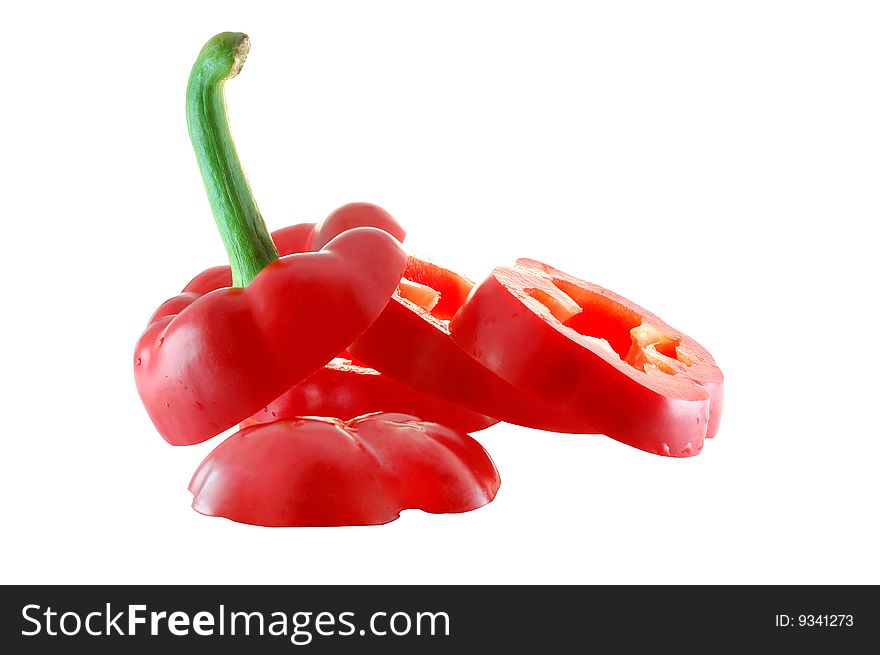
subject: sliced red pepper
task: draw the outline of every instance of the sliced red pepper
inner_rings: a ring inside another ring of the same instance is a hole
[[[450,338],[447,320],[459,311],[473,285],[471,281],[449,270],[410,256],[403,277],[440,293],[436,305],[412,302],[425,296],[401,286],[380,316],[348,349],[354,357],[399,382],[505,422],[551,431],[577,433],[588,433],[596,431],[588,423],[570,416],[554,405],[507,382],[459,348]]]
[[[190,481],[194,510],[204,514],[262,526],[324,526],[385,524],[396,519],[403,509],[419,509],[432,513],[455,513],[473,510],[493,500],[501,482],[492,460],[475,439],[447,427],[401,414],[373,414],[350,421],[324,418],[303,418],[248,427],[222,442],[201,464]]]
[[[465,432],[474,432],[496,424],[498,420],[401,383],[373,369],[351,360],[348,354],[344,353],[346,359],[336,359],[290,389],[242,424],[247,425],[302,416],[329,416],[348,420],[364,414],[378,411],[411,414],[428,421],[436,421]],[[468,294],[472,285],[470,281],[432,263],[410,257],[398,290],[399,294],[422,305],[430,305],[432,316],[449,320]],[[360,207],[375,208],[363,202],[339,208],[321,224],[311,223],[291,226],[272,233],[272,238],[281,255],[305,251],[313,244],[312,235],[317,232],[315,226],[323,226],[319,233],[325,235],[354,227],[360,222],[384,229],[401,241],[404,237],[404,231],[391,216],[378,208],[355,214],[350,210]],[[184,294],[188,292],[201,294],[231,285],[230,266],[216,266],[201,273],[185,287]],[[436,289],[420,282],[436,283]],[[338,217],[347,215],[347,220],[339,222]]]
[[[570,415],[589,423],[610,437],[651,453],[679,457],[699,454],[705,438],[715,436],[720,421],[723,393],[723,376],[709,352],[697,342],[630,301],[610,291],[533,260],[520,259],[514,267],[497,267],[485,281],[479,284],[450,325],[451,338],[466,352],[509,382],[555,405]]]
[[[302,416],[330,416],[348,420],[364,414],[378,411],[411,414],[428,421],[436,421],[465,432],[474,432],[496,424],[498,420],[397,382],[373,369],[351,361],[335,360],[290,389],[242,424],[247,425]],[[272,233],[273,242],[281,255],[305,252],[348,229],[370,226],[382,229],[402,242],[406,233],[395,219],[382,209],[367,203],[352,203],[336,210],[321,223],[304,223],[283,228]],[[403,279],[397,290],[406,297],[433,306],[432,313],[437,317],[448,320],[469,293],[472,283],[429,262],[410,257],[405,273],[410,279]],[[175,307],[187,299],[188,292],[200,295],[232,285],[231,267],[227,265],[210,268],[196,276],[183,290],[183,295],[169,301]],[[421,284],[419,280],[437,283],[437,290]],[[159,312],[152,319],[160,317]]]
[[[240,422],[332,359],[377,317],[398,284],[407,259],[397,240],[385,231],[374,228],[359,228],[345,231],[317,252],[291,255],[280,259],[255,203],[237,157],[227,125],[222,89],[225,80],[239,73],[249,45],[245,34],[223,33],[207,43],[192,70],[187,98],[187,116],[192,140],[213,211],[230,259],[233,287],[221,288],[201,296],[195,291],[186,292],[162,305],[138,343],[135,355],[135,380],[143,402],[158,431],[171,443],[181,445],[201,442]]]
[[[283,394],[249,419],[245,424],[262,423],[304,416],[325,416],[348,420],[374,412],[387,412],[414,415],[425,421],[441,423],[459,431],[469,433],[484,429],[499,421],[399,383],[373,369],[353,364],[347,360],[335,359]]]

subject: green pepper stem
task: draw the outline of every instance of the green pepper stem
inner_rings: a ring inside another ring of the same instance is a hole
[[[186,110],[189,133],[213,213],[227,252],[232,271],[233,286],[244,287],[267,265],[278,258],[278,253],[256,204],[238,156],[229,128],[223,89],[225,81],[236,76],[242,68],[250,46],[249,40],[246,34],[226,32],[216,35],[205,44],[192,68],[187,89]]]

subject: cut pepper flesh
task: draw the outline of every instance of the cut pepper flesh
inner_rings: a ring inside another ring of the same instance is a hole
[[[347,350],[354,358],[404,384],[501,421],[549,431],[576,433],[590,433],[596,431],[591,425],[504,380],[461,349],[449,337],[449,321],[463,305],[473,285],[469,280],[435,264],[410,256],[404,274],[405,278],[439,291],[439,300],[431,310],[409,300],[396,291],[380,317]]]
[[[723,376],[706,348],[634,303],[610,291],[533,260],[520,259],[514,267],[499,267],[479,285],[450,324],[451,340],[496,374],[616,439],[642,449],[662,455],[687,456],[701,452],[704,438],[716,435],[723,400]]]
[[[494,419],[399,383],[373,369],[353,364],[350,360],[337,358],[283,394],[251,417],[244,425],[263,423],[304,416],[327,416],[347,420],[372,412],[388,412],[412,415],[424,420],[443,424],[466,433],[482,430],[499,422]]]

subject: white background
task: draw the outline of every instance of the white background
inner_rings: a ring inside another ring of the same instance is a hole
[[[879,583],[877,518],[880,433],[877,421],[877,236],[880,170],[880,16],[869,2],[609,3],[251,3],[213,2],[4,4],[0,118],[3,306],[2,329],[2,582],[201,583]],[[183,106],[189,68],[205,40],[221,30],[248,32],[253,47],[242,75],[227,85],[228,106],[240,154],[270,229],[322,217],[344,202],[363,199],[383,205],[409,229],[408,247],[480,280],[492,266],[531,256],[620,292],[705,344],[726,373],[725,413],[719,435],[695,459],[675,460],[648,455],[602,437],[556,435],[501,425],[477,435],[496,461],[504,481],[495,503],[466,515],[433,516],[411,511],[386,527],[271,530],[203,517],[189,508],[188,477],[219,439],[191,448],[171,448],[155,432],[135,393],[130,353],[152,310],[199,271],[224,259],[187,135]]]

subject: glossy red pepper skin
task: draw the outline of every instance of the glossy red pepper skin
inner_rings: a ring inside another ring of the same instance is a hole
[[[449,338],[448,319],[455,315],[467,298],[473,283],[449,270],[410,256],[403,277],[440,291],[440,302],[430,311],[396,294],[379,317],[347,350],[352,356],[403,384],[505,422],[556,432],[587,433],[595,431],[589,424],[568,415],[557,407],[507,382],[461,349]]]
[[[305,416],[323,416],[350,420],[362,415],[377,412],[399,413],[415,416],[424,421],[441,423],[462,432],[469,433],[481,430],[496,424],[497,420],[399,383],[373,369],[352,364],[349,360],[336,359],[320,369],[273,401],[243,424],[263,423]]]
[[[170,444],[183,445],[199,443],[239,423],[335,357],[379,315],[398,284],[407,258],[396,239],[377,228],[359,228],[342,233],[318,252],[288,255],[266,266],[246,288],[222,288],[203,295],[190,290],[163,304],[138,342],[135,355],[135,378],[140,396],[156,428]]]
[[[204,514],[262,526],[326,526],[383,524],[395,520],[403,509],[419,509],[432,513],[455,513],[473,510],[493,500],[501,482],[491,458],[475,440],[446,426],[418,421],[415,417],[399,414],[373,414],[350,421],[322,418],[302,418],[247,427],[220,444],[200,465],[190,482],[194,510]]]
[[[499,267],[478,286],[449,326],[452,338],[462,349],[509,382],[545,399],[570,415],[590,423],[606,435],[640,449],[660,455],[683,457],[700,453],[705,438],[715,435],[720,420],[723,395],[723,376],[708,351],[691,338],[663,322],[653,314],[617,294],[533,260],[518,260],[516,267]]]
[[[286,255],[320,250],[335,237],[350,229],[361,227],[373,227],[383,230],[400,242],[404,240],[406,233],[402,226],[385,210],[371,203],[357,202],[339,207],[321,222],[296,224],[282,228],[271,233],[271,237],[280,255]],[[201,295],[220,288],[233,286],[230,265],[220,265],[205,270],[188,283],[183,291],[196,293]]]

